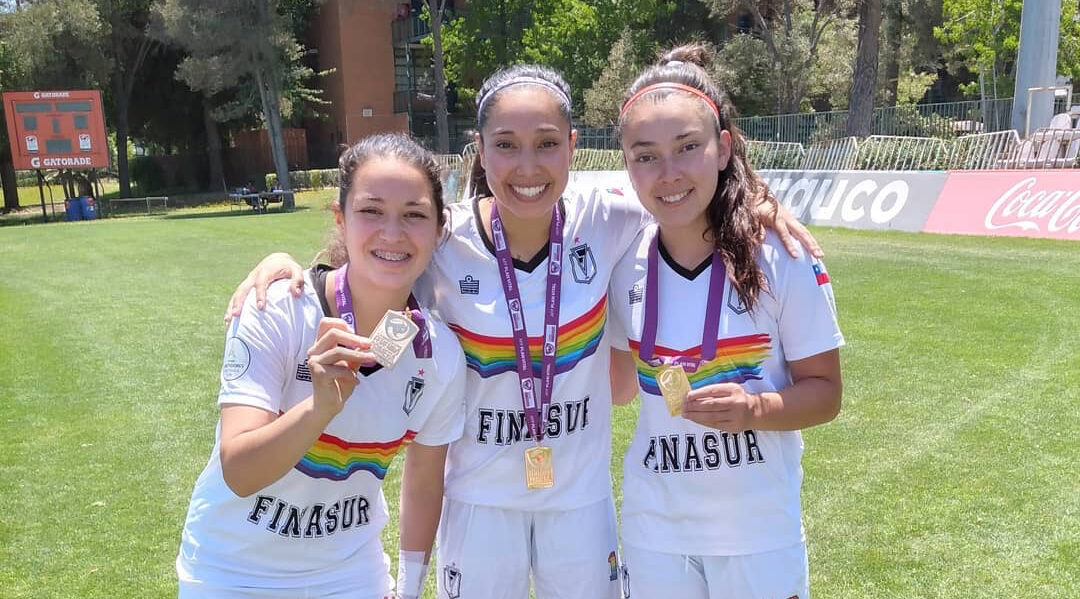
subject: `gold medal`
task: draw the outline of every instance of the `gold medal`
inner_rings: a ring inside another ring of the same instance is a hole
[[[408,347],[414,337],[419,331],[418,326],[409,318],[397,311],[389,310],[384,315],[370,335],[371,349],[377,362],[386,368],[392,368]]]
[[[525,466],[526,484],[528,489],[552,488],[554,484],[554,479],[551,447],[545,446],[536,446],[525,450]]]
[[[690,384],[684,369],[681,365],[665,365],[658,371],[656,379],[661,392],[669,411],[672,416],[679,416],[682,412],[683,402],[690,390]]]

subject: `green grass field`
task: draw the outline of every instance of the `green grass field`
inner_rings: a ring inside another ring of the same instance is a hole
[[[1080,592],[1080,298],[1080,247],[1078,243],[815,229],[825,248],[848,346],[842,351],[846,388],[843,411],[835,422],[806,432],[804,501],[811,560],[812,591],[817,598],[1076,597]],[[0,227],[0,524],[0,596],[16,598],[138,598],[175,596],[174,560],[191,487],[211,450],[223,339],[221,312],[232,288],[264,253],[282,249],[306,260],[321,246],[331,221],[323,208],[329,193],[300,195],[298,212],[256,215],[219,208],[93,222]],[[633,429],[636,407],[616,409],[614,474]],[[388,500],[396,505],[397,475],[387,477]],[[389,553],[396,555],[395,526],[385,532]]]

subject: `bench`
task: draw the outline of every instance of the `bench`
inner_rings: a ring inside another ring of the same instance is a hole
[[[269,192],[254,192],[242,193],[238,192],[228,194],[231,201],[230,206],[230,210],[237,206],[247,206],[260,213],[267,213],[269,204],[274,203],[280,203],[284,201],[285,197],[290,195],[294,192],[288,191],[271,191]]]

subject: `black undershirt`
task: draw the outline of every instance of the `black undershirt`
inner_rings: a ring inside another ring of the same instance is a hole
[[[665,247],[662,241],[658,239],[658,245],[659,253],[664,260],[672,270],[687,280],[694,280],[710,266],[712,262],[712,255],[706,257],[698,266],[691,270],[687,269],[679,264],[669,253]]]
[[[530,273],[534,271],[544,260],[548,258],[549,253],[550,239],[531,259],[526,262],[513,257],[512,262],[515,269]],[[494,257],[496,253],[494,245],[483,226],[483,221],[480,214],[479,206],[480,201],[478,197],[473,204],[473,209],[479,233],[485,246]],[[565,224],[565,202],[560,197],[559,204],[559,209]]]

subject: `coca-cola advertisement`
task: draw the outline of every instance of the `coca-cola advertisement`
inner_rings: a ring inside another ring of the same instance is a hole
[[[1037,237],[1080,240],[1080,171],[1057,170],[1053,171],[984,171],[950,172],[940,196],[925,225],[925,232],[1007,236]]]

